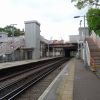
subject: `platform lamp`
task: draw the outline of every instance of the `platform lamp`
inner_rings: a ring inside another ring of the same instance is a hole
[[[83,15],[85,16],[74,16],[74,18],[78,18],[83,17],[84,23],[84,29],[85,27],[85,17],[87,16]]]
[[[74,16],[74,18],[78,18],[83,17],[84,25],[84,33],[86,39],[86,35],[85,22],[85,17],[87,16],[83,15],[85,16]],[[86,52],[85,47],[86,49],[86,44],[84,40],[84,64],[86,67]]]

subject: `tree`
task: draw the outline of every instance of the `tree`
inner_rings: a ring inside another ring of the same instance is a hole
[[[90,31],[94,30],[96,33],[97,34],[100,36],[100,9],[96,8],[94,8],[96,9],[93,8],[89,9],[86,15],[87,21],[88,26]]]
[[[96,6],[100,6],[100,4],[98,4],[99,0],[73,0],[71,1],[76,3],[75,6],[79,9],[81,9],[87,6],[91,6],[95,5]]]
[[[24,32],[19,29],[18,29],[15,27],[8,25],[10,26],[3,27],[5,28],[0,28],[0,32],[7,32],[9,37],[12,36],[12,35],[14,31],[14,36],[19,36],[24,34]]]
[[[0,32],[3,32],[4,30],[4,28],[0,28]]]

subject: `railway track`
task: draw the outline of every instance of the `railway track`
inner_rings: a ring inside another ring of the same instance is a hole
[[[39,63],[39,64],[35,66],[34,64],[31,69],[29,65],[29,69],[25,69],[21,71],[17,71],[17,69],[15,73],[8,75],[3,76],[5,77],[1,77],[0,86],[0,88],[5,86],[6,85],[10,84],[16,81],[29,75],[33,73],[34,73],[35,70],[37,70],[37,68],[41,67],[42,68],[44,66],[54,62],[57,60],[59,59],[53,59],[55,60],[46,61],[48,62]],[[23,67],[25,66],[24,64]],[[9,71],[9,70],[8,69],[8,71]],[[12,72],[12,71],[11,70],[11,72]]]
[[[4,71],[0,71],[0,82],[1,82],[8,79],[12,78],[19,75],[30,71],[43,66],[49,63],[55,62],[57,59],[53,59],[55,60],[50,60],[47,62],[43,62],[45,63],[42,62],[38,62],[40,63],[35,65],[29,64],[27,69],[27,67],[23,67],[23,66],[27,66],[27,65],[23,65],[19,68],[16,69],[16,67],[13,71],[12,69],[8,71],[8,69],[6,72],[4,68]],[[20,69],[20,70],[19,71],[19,69]]]
[[[21,78],[21,79],[14,82],[5,86],[0,89],[0,100],[10,100],[14,98],[19,94],[21,93],[29,87],[36,83],[36,82],[40,81],[40,79],[44,78],[46,76],[54,70],[63,63],[65,62],[65,59],[61,59],[57,61],[56,61],[42,67],[37,68],[39,69],[33,70],[35,71],[31,74],[23,78]]]
[[[21,94],[20,94],[14,99],[17,100],[38,100],[38,99],[48,87],[51,83],[62,70],[66,65],[68,62],[67,61],[53,71],[48,75],[44,78],[42,79],[38,82],[29,88]]]

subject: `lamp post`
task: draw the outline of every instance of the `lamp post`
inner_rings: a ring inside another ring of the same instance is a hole
[[[12,26],[12,36],[14,39],[14,26],[18,24],[12,24],[9,26]]]
[[[14,26],[18,24],[12,24],[9,26],[12,26],[12,42],[14,43]],[[15,59],[14,50],[14,44],[12,46],[13,51],[12,56],[12,61],[16,60]]]
[[[48,42],[48,57],[50,57],[50,44],[52,40],[52,36]]]
[[[84,23],[84,29],[85,27],[85,17],[87,16],[83,15],[85,16],[74,16],[74,18],[78,18],[83,17]]]
[[[80,26],[81,28],[81,24],[82,20],[80,20]]]
[[[49,41],[48,44],[48,58],[50,56],[49,45]]]
[[[83,17],[84,25],[84,39],[86,38],[86,34],[85,23],[85,17],[87,16],[83,15],[85,16],[74,16],[74,18],[78,18]],[[85,39],[84,42],[84,64],[86,67],[86,46]],[[80,21],[80,23],[81,23],[81,22]]]

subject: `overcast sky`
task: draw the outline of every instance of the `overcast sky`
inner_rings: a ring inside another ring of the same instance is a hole
[[[47,39],[65,39],[63,40],[67,41],[69,37],[67,36],[71,35],[75,35],[78,34],[78,29],[80,20],[84,18],[82,18],[74,19],[73,17],[77,15],[84,15],[86,13],[86,9],[80,10],[79,10],[73,6],[75,5],[71,3],[71,0],[0,0],[0,27],[3,27],[7,25],[13,24],[17,24],[16,28],[17,27],[21,29],[25,28],[24,21],[37,20],[41,25],[41,35],[45,37]],[[82,23],[83,25],[83,22]]]

